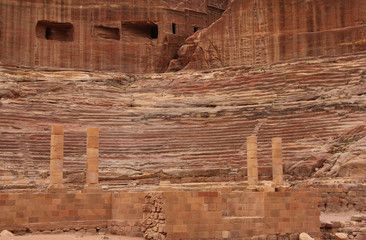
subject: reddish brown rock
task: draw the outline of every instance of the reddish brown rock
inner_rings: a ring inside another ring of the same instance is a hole
[[[2,188],[42,187],[48,184],[50,141],[50,125],[64,125],[64,185],[81,188],[84,184],[86,157],[86,127],[100,127],[100,163],[99,168],[101,185],[127,184],[133,180],[135,184],[159,183],[161,179],[173,182],[237,181],[246,180],[246,137],[252,135],[258,136],[258,153],[259,179],[271,179],[271,137],[282,137],[284,165],[290,167],[297,163],[326,158],[322,168],[326,176],[336,176],[337,154],[358,154],[366,147],[360,126],[365,118],[365,94],[350,89],[362,89],[366,72],[364,52],[335,58],[312,58],[302,61],[293,61],[264,68],[252,68],[242,67],[203,72],[187,73],[183,72],[160,74],[130,75],[112,73],[58,72],[5,69],[0,70],[0,89],[17,89],[18,96],[1,98],[0,130],[0,165]],[[346,142],[346,138],[350,141],[343,151],[332,153],[331,149],[338,143]],[[312,175],[316,167],[306,173]]]
[[[133,73],[160,72],[165,71],[170,61],[174,56],[186,37],[198,30],[206,27],[218,19],[226,8],[228,0],[195,1],[191,0],[178,1],[174,0],[129,0],[125,1],[107,0],[98,1],[94,0],[82,1],[68,0],[64,1],[52,0],[48,1],[38,0],[5,0],[0,2],[0,63],[4,65],[65,69],[94,70],[110,70]]]
[[[250,0],[246,1],[234,0],[220,19],[208,28],[195,35],[195,39],[186,43],[191,47],[194,43],[195,51],[182,52],[180,57],[186,69],[208,69],[239,65],[264,65],[291,59],[313,56],[329,56],[366,50],[366,40],[365,33],[366,29],[365,20],[366,3],[362,0],[324,0],[320,1],[316,0],[268,0],[260,1]],[[185,59],[190,58],[189,64]]]

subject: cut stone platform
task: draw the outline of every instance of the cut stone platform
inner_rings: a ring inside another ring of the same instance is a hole
[[[157,188],[150,191],[141,190],[137,191],[128,190],[112,192],[90,193],[0,193],[0,202],[0,229],[39,231],[46,230],[86,228],[106,228],[114,234],[155,239],[247,239],[254,236],[267,235],[288,235],[306,232],[315,237],[320,237],[320,223],[318,205],[320,199],[315,193],[308,189],[292,189],[280,192],[261,192],[248,190],[245,186],[224,185],[200,186],[195,187],[187,186],[171,185],[171,187]]]

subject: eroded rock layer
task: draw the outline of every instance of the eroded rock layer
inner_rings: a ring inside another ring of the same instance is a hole
[[[219,18],[226,8],[228,0],[216,0],[200,1],[186,0],[182,1],[170,0],[126,0],[122,1],[112,0],[89,0],[85,1],[65,0],[51,0],[47,1],[39,0],[1,0],[0,5],[0,63],[4,65],[63,69],[92,70],[110,70],[133,73],[164,72],[186,37],[192,34],[199,29],[206,27]]]
[[[100,127],[100,176],[102,184],[116,185],[131,183],[131,179],[139,183],[157,183],[162,179],[167,178],[175,182],[244,180],[246,173],[246,136],[253,135],[258,137],[260,176],[271,177],[271,137],[283,137],[284,159],[286,174],[298,177],[308,177],[317,174],[321,176],[364,176],[365,123],[366,85],[365,52],[336,58],[312,58],[260,68],[239,67],[192,73],[132,75],[105,73],[69,72],[45,72],[29,70],[2,69],[0,73],[1,104],[0,125],[0,155],[1,181],[7,188],[47,186],[50,157],[50,124],[63,124],[65,129],[64,164],[66,185],[83,186],[86,161],[86,127]]]
[[[366,2],[362,0],[324,0],[320,1],[314,0],[234,0],[221,18],[208,28],[201,31],[189,38],[179,52],[180,58],[171,62],[169,70],[176,70],[184,68],[191,69],[202,69],[241,65],[262,65],[285,60],[310,56],[333,56],[338,54],[351,53],[366,49],[366,27],[365,22]]]

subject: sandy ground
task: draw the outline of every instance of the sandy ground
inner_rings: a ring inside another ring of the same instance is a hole
[[[9,236],[5,237],[0,236],[0,240],[103,240],[101,239],[110,240],[143,240],[143,238],[126,237],[122,236],[112,235],[105,235],[109,238],[103,238],[103,235],[93,235],[83,234],[85,235],[77,234],[49,234],[51,235],[45,234],[41,234],[37,235],[27,234],[28,235],[20,236]]]

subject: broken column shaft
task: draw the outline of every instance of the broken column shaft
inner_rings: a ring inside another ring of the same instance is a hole
[[[247,168],[248,182],[249,186],[254,186],[258,184],[258,170],[257,151],[257,137],[253,136],[249,136],[248,138],[247,136]]]
[[[58,189],[62,189],[64,188],[63,183],[63,153],[64,139],[64,135],[63,126],[52,126],[51,129],[51,144],[50,159],[50,182],[49,189],[53,191],[55,191]]]
[[[273,182],[278,186],[279,186],[283,185],[283,170],[282,161],[282,139],[280,138],[272,138],[272,166],[273,178]]]

